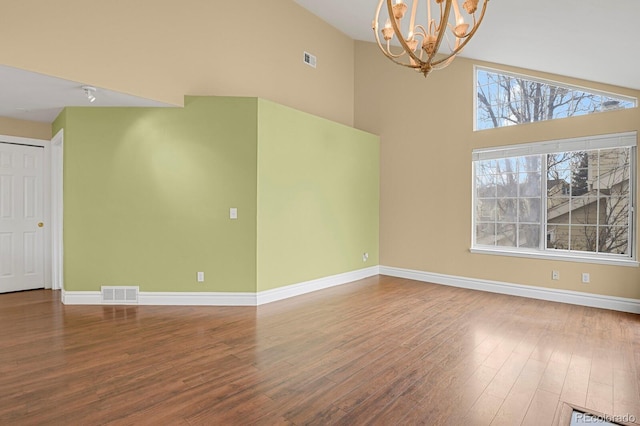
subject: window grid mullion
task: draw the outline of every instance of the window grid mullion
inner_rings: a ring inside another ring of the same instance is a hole
[[[597,184],[596,187],[596,236],[595,249],[596,253],[600,253],[600,237],[599,239],[600,231],[599,225],[600,223],[600,209],[601,199],[600,194],[601,182],[600,182],[601,150],[597,150],[597,160],[596,164],[597,170],[597,177],[595,180]]]
[[[516,161],[515,173],[516,195],[514,203],[515,203],[515,217],[516,247],[521,247],[520,240],[520,189],[521,191],[520,184],[520,161]]]
[[[522,155],[493,160],[474,160],[474,236],[472,240],[477,247],[488,244],[501,250],[531,252],[532,228],[536,223],[531,213],[538,207],[539,239],[537,251],[581,256],[600,255],[610,258],[619,257],[635,260],[635,237],[633,232],[635,216],[634,183],[635,147],[620,146],[605,149],[607,158],[601,148],[565,152],[557,158],[550,159],[551,154]],[[616,218],[615,223],[600,216],[613,214],[627,207],[626,224]],[[539,174],[540,181],[536,184],[541,195],[534,198],[530,191],[534,172]],[[611,248],[604,251],[599,237],[608,235],[612,241]],[[615,205],[608,206],[602,205],[602,196],[608,197],[606,201],[616,200]],[[488,211],[493,215],[489,223],[485,220]],[[552,236],[550,217],[554,218]],[[485,243],[478,244],[480,234]],[[569,187],[567,202],[564,192]],[[550,161],[554,161],[554,169],[550,169]],[[610,189],[605,194],[603,185]],[[623,225],[626,231],[620,236]],[[499,215],[502,207],[504,216]],[[493,229],[487,229],[490,222]],[[551,186],[549,179],[554,179]]]
[[[541,234],[540,239],[540,251],[547,251],[547,237],[548,233],[547,218],[547,208],[548,202],[547,198],[548,192],[548,155],[540,155],[541,169],[542,170],[541,177],[541,183],[540,208],[541,212],[540,213],[541,222],[540,231]]]

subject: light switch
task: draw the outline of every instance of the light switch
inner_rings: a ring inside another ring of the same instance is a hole
[[[237,219],[237,208],[230,208],[230,219]]]
[[[197,272],[197,282],[204,282],[204,272]]]

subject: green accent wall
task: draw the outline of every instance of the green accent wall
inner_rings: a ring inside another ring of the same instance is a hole
[[[378,264],[378,138],[354,129],[255,98],[211,97],[186,97],[184,108],[66,108],[53,125],[53,133],[64,127],[64,278],[66,291],[98,291],[102,285],[137,285],[146,292],[255,292]],[[229,219],[229,208],[238,208],[238,220]],[[197,283],[196,272],[205,271],[205,283]],[[363,251],[369,251],[369,262],[362,262]]]
[[[64,128],[68,126],[66,126],[66,117],[67,109],[63,109],[59,115],[57,117],[52,124],[52,135],[55,136],[61,129],[65,129],[65,133],[68,130]]]
[[[256,286],[255,252],[256,236],[256,142],[257,98],[213,98],[185,98],[185,108],[67,108],[64,154],[64,259],[65,290],[99,290],[101,285],[139,285],[141,291],[204,292],[252,292]],[[238,207],[239,220],[229,220],[229,207]],[[197,271],[205,271],[205,283],[197,283]]]
[[[268,101],[260,99],[258,119],[258,222],[257,268],[258,272],[257,289],[262,291],[355,270],[378,264],[379,192],[379,137]],[[369,254],[368,260],[363,262],[364,252]]]

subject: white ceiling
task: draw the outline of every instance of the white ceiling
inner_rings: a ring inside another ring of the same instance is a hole
[[[640,15],[640,0],[619,0],[613,1],[591,0],[490,0],[483,25],[461,56],[595,81],[640,90],[640,39],[637,35],[637,20]],[[156,101],[98,88],[95,103],[89,103],[81,88],[83,83],[66,80],[0,65],[0,116],[43,122],[52,122],[64,106],[171,106]],[[371,25],[377,0],[294,0],[299,4],[356,40],[374,41]]]
[[[89,102],[81,87],[85,84],[0,65],[0,116],[42,122],[51,123],[65,106],[93,106],[97,107],[114,106],[156,107],[171,106],[167,104],[118,92],[97,88],[95,95],[96,99],[93,103]]]
[[[613,1],[593,0],[490,0],[484,21],[474,38],[460,56],[568,76],[640,90],[640,38],[637,34],[640,11],[640,0],[617,0]],[[377,4],[377,0],[294,0],[299,4],[354,39],[375,42],[371,26]]]

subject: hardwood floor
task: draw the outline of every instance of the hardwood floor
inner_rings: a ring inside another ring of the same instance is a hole
[[[181,425],[242,424],[305,424],[552,425],[563,402],[600,412],[640,419],[640,316],[616,312],[427,284],[381,276],[259,307],[65,306],[58,302],[59,294],[48,290],[0,295],[0,425],[86,425],[169,424]]]

